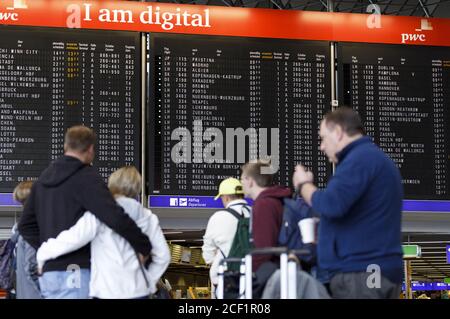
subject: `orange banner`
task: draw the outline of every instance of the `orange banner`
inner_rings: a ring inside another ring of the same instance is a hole
[[[3,0],[0,5],[0,24],[11,25],[90,29],[125,30],[141,32],[158,32],[253,37],[298,39],[399,44],[450,46],[450,19],[428,19],[417,17],[403,17],[372,14],[354,14],[262,9],[237,8],[213,6],[207,6],[121,1],[20,0],[19,0]]]

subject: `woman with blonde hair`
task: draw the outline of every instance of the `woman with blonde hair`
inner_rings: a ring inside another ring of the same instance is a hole
[[[156,291],[156,284],[166,269],[170,261],[170,253],[157,217],[150,210],[143,207],[136,199],[140,193],[142,181],[141,176],[135,167],[129,166],[115,171],[109,178],[108,187],[118,203],[149,238],[152,246],[151,262],[148,268],[144,267],[141,263],[138,255],[127,241],[101,222],[90,212],[86,212],[74,226],[68,230],[62,232],[55,238],[50,239],[43,243],[39,249],[37,255],[38,265],[40,269],[46,261],[78,249],[91,242],[91,265],[90,296],[95,298],[108,299],[144,299]]]

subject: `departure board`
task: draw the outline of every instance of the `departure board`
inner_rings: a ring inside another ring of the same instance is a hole
[[[64,134],[68,127],[81,124],[93,128],[97,134],[96,157],[94,163],[103,177],[107,178],[113,170],[126,165],[140,165],[140,40],[139,33],[100,31],[75,31],[33,28],[0,27],[0,116],[1,120],[0,135],[0,192],[11,192],[19,181],[37,178],[50,162],[63,154]]]
[[[353,44],[347,43],[339,45],[338,61],[340,62],[340,74],[339,78],[341,101],[357,110],[361,115],[368,135],[372,136],[374,140],[396,163],[400,169],[402,175],[405,193],[405,198],[423,200],[441,200],[450,199],[450,61],[450,48],[369,44]]]
[[[320,151],[318,131],[320,121],[330,106],[330,65],[329,43],[316,41],[298,41],[270,39],[154,34],[150,42],[150,86],[155,93],[149,100],[149,122],[156,126],[149,128],[149,194],[174,194],[208,196],[215,195],[221,180],[231,176],[239,177],[241,165],[250,159],[271,158],[276,172],[276,184],[291,185],[293,170],[297,163],[302,163],[314,172],[315,180],[319,186],[325,186],[332,167]],[[242,132],[247,133],[243,138]]]

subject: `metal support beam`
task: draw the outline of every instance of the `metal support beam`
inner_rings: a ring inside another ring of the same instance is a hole
[[[232,4],[229,3],[225,0],[220,0],[227,6],[232,7]]]
[[[308,8],[310,3],[310,0],[308,0],[305,5],[303,9],[304,10]]]
[[[284,8],[282,7],[278,4],[278,3],[273,0],[270,0],[270,1],[276,8],[281,10],[282,9]]]
[[[352,13],[357,11],[354,10],[362,8],[363,5],[361,4],[361,0],[357,0],[357,1],[355,0],[352,7],[349,12]]]
[[[382,11],[382,12],[380,13],[385,14],[388,8],[392,3],[393,0],[390,0],[385,6]]]
[[[335,12],[339,12],[339,7],[341,3],[342,5],[343,1],[341,1],[343,0],[339,1],[336,5],[334,9]]]
[[[436,3],[434,7],[430,12],[430,17],[433,17],[435,12],[437,9],[439,5],[439,3]],[[431,6],[430,4],[429,6]]]
[[[334,12],[334,0],[327,0],[327,11],[330,12]]]
[[[322,4],[324,8],[328,10],[328,6],[327,5],[323,0],[319,0],[321,4]]]
[[[415,12],[419,9],[420,5],[420,3],[417,3],[417,4],[413,10],[409,15],[412,16],[416,13]]]
[[[400,8],[397,12],[396,15],[398,16],[400,12],[401,12],[408,2],[408,0],[404,0],[404,2]]]
[[[294,6],[291,5],[290,9],[293,10],[306,10],[307,8],[311,8],[311,11],[317,11],[312,9],[313,8],[315,8],[319,6],[321,8],[326,7],[326,4],[323,2],[318,2],[309,0],[306,5],[302,3]]]
[[[427,7],[424,6],[424,1],[427,1],[425,0],[418,0],[420,5],[421,6],[423,11],[424,11],[425,17],[429,18],[430,17]]]

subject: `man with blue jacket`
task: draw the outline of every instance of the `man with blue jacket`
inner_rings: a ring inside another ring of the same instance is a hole
[[[394,162],[365,135],[361,119],[355,111],[347,107],[342,107],[325,115],[320,127],[321,149],[336,166],[335,172],[325,189],[318,189],[313,183],[313,174],[300,165],[297,166],[293,177],[293,183],[307,203],[320,215],[320,236],[318,244],[318,257],[319,265],[331,273],[330,289],[334,298],[398,298],[401,289],[402,275],[401,220],[403,191],[400,173]]]

